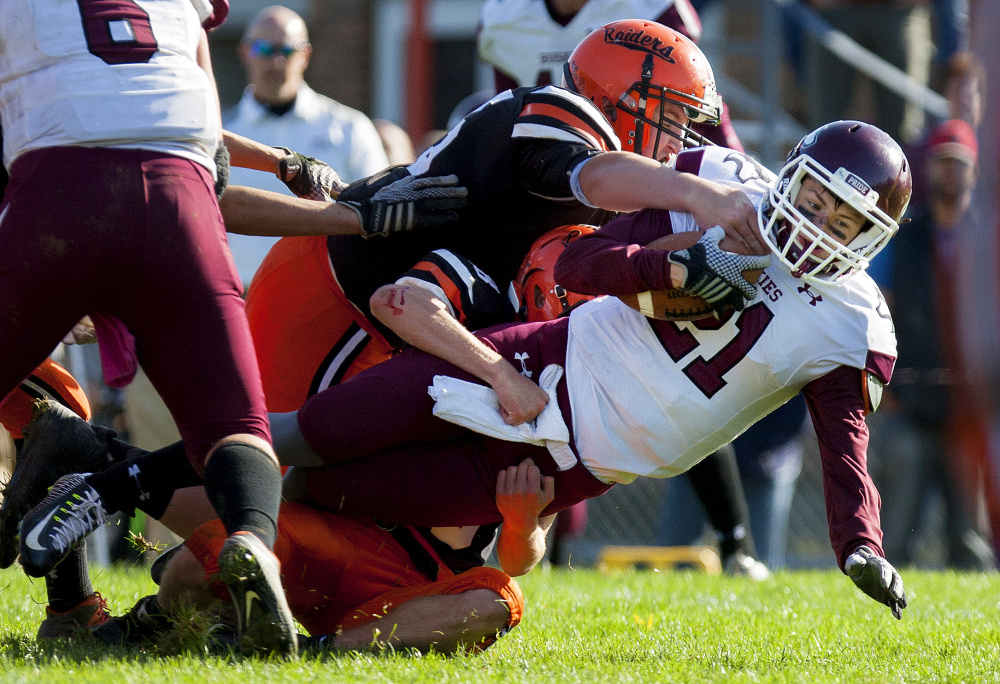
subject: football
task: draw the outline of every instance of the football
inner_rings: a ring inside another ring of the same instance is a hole
[[[693,296],[676,289],[655,290],[632,295],[625,295],[619,297],[625,304],[651,318],[670,321],[688,321],[702,319],[714,315],[711,306],[702,298]],[[672,251],[689,248],[700,239],[704,231],[696,230],[666,235],[650,243],[645,247]],[[750,254],[743,243],[726,236],[720,243],[720,249],[740,254]],[[750,283],[755,283],[763,271],[759,270],[743,271],[744,276]]]

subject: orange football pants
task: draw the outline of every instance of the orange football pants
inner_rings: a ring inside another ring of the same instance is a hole
[[[296,619],[312,634],[326,634],[363,625],[378,619],[395,608],[417,597],[458,594],[469,590],[483,588],[492,590],[504,600],[510,612],[508,628],[519,624],[524,608],[524,599],[516,582],[500,570],[479,566],[456,575],[439,561],[439,578],[434,582],[417,570],[409,556],[390,534],[368,519],[347,517],[292,503],[286,503],[281,506],[275,552],[282,565],[282,579],[290,609]],[[209,582],[218,571],[216,560],[227,535],[220,521],[216,519],[201,525],[185,543],[204,568]],[[221,599],[229,600],[225,586],[217,583],[212,588]]]

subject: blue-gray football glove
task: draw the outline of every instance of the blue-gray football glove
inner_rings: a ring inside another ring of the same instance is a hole
[[[347,186],[333,169],[322,161],[302,155],[287,148],[278,148],[286,151],[286,156],[279,161],[279,169],[276,175],[296,196],[305,199],[330,202]]]
[[[770,255],[742,255],[720,249],[719,244],[726,234],[720,226],[715,226],[704,233],[695,245],[687,249],[671,251],[668,255],[668,260],[685,268],[685,275],[679,290],[704,299],[719,313],[729,306],[738,311],[744,309],[746,301],[753,299],[757,288],[743,277],[743,270],[756,270],[766,268],[770,262]]]
[[[846,573],[863,592],[876,601],[888,606],[896,619],[901,619],[901,611],[907,607],[907,598],[900,575],[887,560],[873,553],[868,546],[861,545],[846,559],[845,568]]]

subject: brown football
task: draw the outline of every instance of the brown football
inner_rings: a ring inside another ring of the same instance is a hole
[[[625,303],[632,308],[658,320],[679,321],[697,320],[712,316],[712,308],[704,299],[684,293],[676,289],[655,290],[633,295],[626,295],[618,297]],[[705,232],[697,230],[667,235],[647,244],[647,248],[670,250],[685,249],[695,244]],[[720,243],[720,249],[741,254],[751,254],[743,243],[726,236]],[[760,269],[743,271],[743,275],[750,283],[755,283],[762,273]]]

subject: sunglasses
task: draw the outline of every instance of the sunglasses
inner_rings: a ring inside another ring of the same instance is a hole
[[[264,58],[270,58],[276,55],[280,55],[285,58],[289,57],[306,46],[305,42],[294,45],[289,45],[272,42],[262,39],[257,39],[251,43],[249,49],[250,53],[253,57]]]

